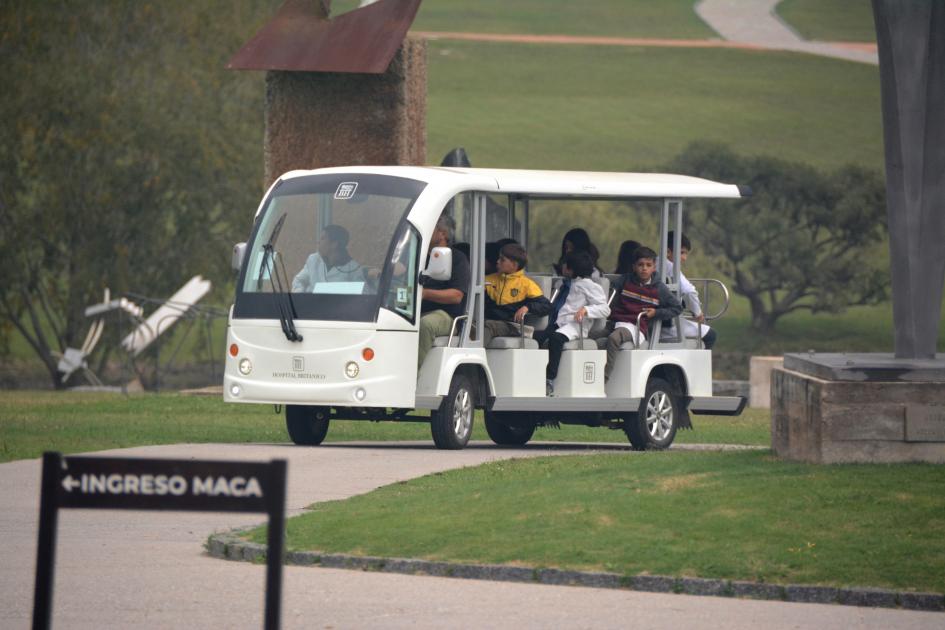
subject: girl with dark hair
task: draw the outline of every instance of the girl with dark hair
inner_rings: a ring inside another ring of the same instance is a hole
[[[562,275],[563,264],[567,255],[573,252],[586,252],[590,254],[594,265],[594,278],[600,278],[600,272],[597,266],[597,261],[599,257],[599,251],[596,246],[592,243],[588,233],[582,228],[571,228],[564,236],[562,240],[560,257],[558,263],[554,265],[555,273]]]
[[[633,263],[633,254],[642,244],[634,240],[626,240],[621,245],[618,252],[617,265],[614,272],[616,274],[623,274],[627,273],[632,269]]]

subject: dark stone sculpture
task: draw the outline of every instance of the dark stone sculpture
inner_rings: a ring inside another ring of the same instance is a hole
[[[885,152],[892,291],[895,328],[895,357],[901,359],[926,359],[935,357],[945,274],[945,3],[941,0],[873,0],[880,66]]]
[[[895,354],[829,354],[785,355],[784,368],[773,370],[771,385],[773,450],[781,457],[818,463],[922,461],[945,464],[945,355],[935,356],[945,273],[945,0],[872,0],[877,33],[883,113],[891,276],[895,332]]]

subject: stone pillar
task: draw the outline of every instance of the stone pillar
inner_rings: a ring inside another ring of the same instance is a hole
[[[927,359],[935,356],[945,273],[945,3],[940,0],[873,0],[879,57],[886,166],[888,223],[890,238],[891,277],[895,328],[895,355],[902,359]]]
[[[774,368],[783,366],[783,356],[752,356],[750,360],[750,370],[749,375],[750,389],[749,406],[753,408],[771,408],[771,375]]]
[[[266,187],[287,170],[349,165],[424,165],[426,156],[426,41],[406,38],[384,74],[268,71],[266,77],[266,126],[264,149]]]

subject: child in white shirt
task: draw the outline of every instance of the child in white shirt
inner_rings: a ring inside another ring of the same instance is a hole
[[[680,318],[680,324],[683,338],[701,338],[706,349],[711,349],[716,340],[716,332],[710,327],[704,323],[705,319],[697,289],[680,270],[679,287],[679,296],[693,315],[693,319]],[[675,257],[672,248],[674,244],[674,231],[669,231],[668,236],[668,260],[664,261],[665,282],[672,282],[673,278]],[[680,263],[684,264],[691,250],[691,242],[686,235],[682,233],[681,238],[679,257]],[[676,337],[675,326],[667,326],[663,328],[661,337]]]
[[[566,255],[562,268],[562,274],[570,278],[570,289],[565,303],[561,306],[554,324],[556,328],[548,337],[546,345],[549,351],[549,360],[546,370],[546,395],[553,396],[553,383],[556,378],[564,344],[577,338],[586,338],[591,327],[591,319],[608,317],[610,313],[606,295],[602,287],[590,279],[595,269],[591,255],[585,251],[576,251]]]

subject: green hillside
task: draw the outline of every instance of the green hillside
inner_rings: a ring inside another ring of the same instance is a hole
[[[421,30],[505,33],[592,35],[628,37],[677,38],[708,38],[716,35],[698,17],[693,10],[694,0],[596,0],[592,2],[574,2],[570,0],[479,0],[472,2],[465,0],[429,0],[422,3],[414,29]]]
[[[868,0],[783,0],[776,7],[777,14],[803,37],[811,40],[865,42],[875,42],[876,37],[871,5]]]
[[[595,0],[591,2],[575,2],[571,0],[425,0],[421,5],[412,29],[419,31],[452,31],[494,33],[557,34],[596,36],[699,39],[715,37],[715,33],[700,20],[693,10],[694,0]],[[332,4],[332,15],[359,7],[359,0],[335,0]]]
[[[727,50],[513,44],[437,41],[429,43],[428,162],[435,163],[451,148],[464,145],[476,166],[619,170],[650,167],[667,162],[689,142],[699,139],[722,141],[747,154],[770,154],[827,168],[852,161],[879,170],[883,164],[878,72],[877,67],[792,53]]]

